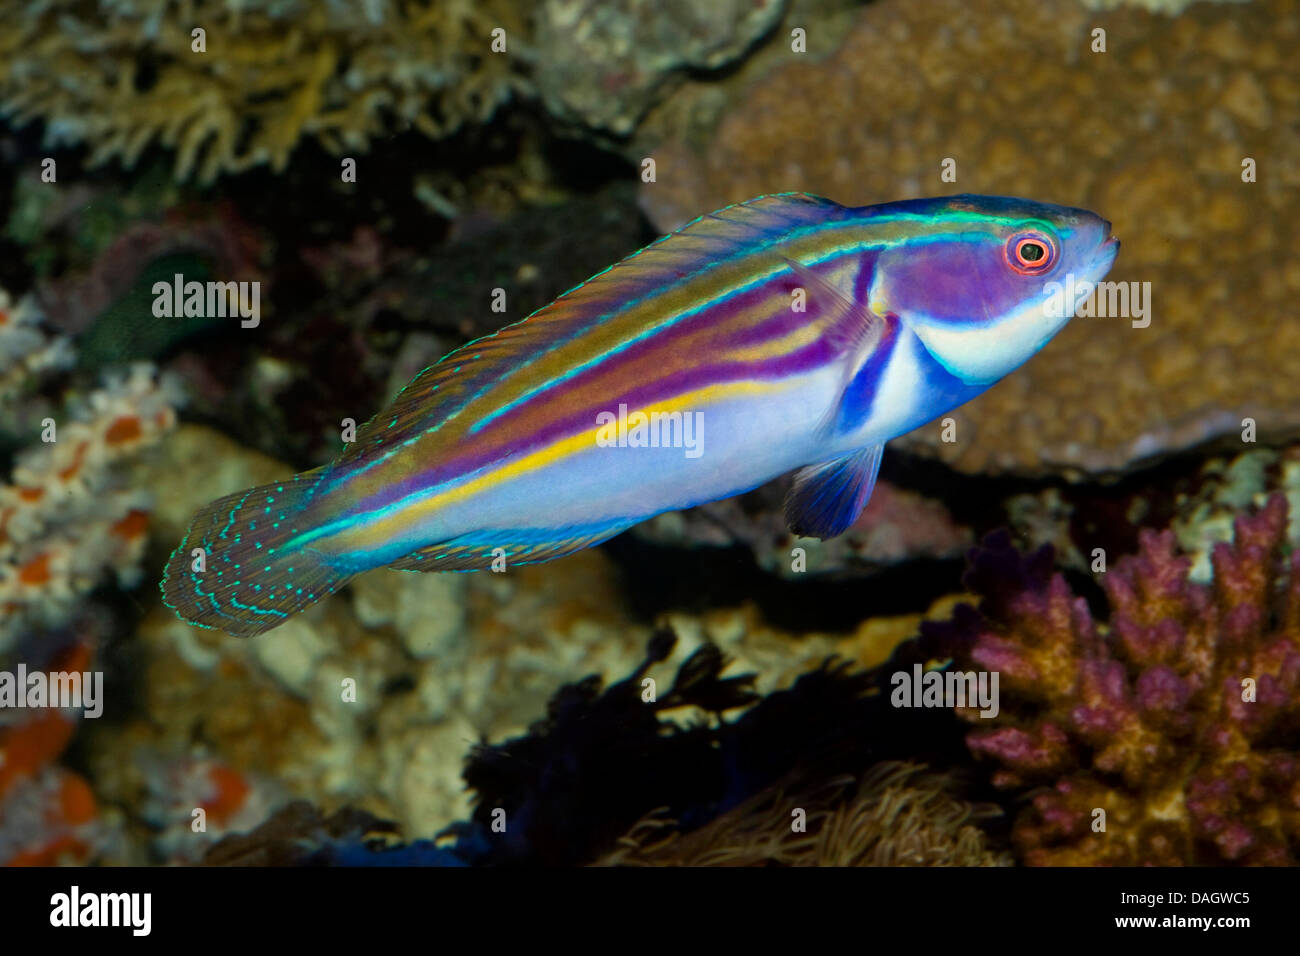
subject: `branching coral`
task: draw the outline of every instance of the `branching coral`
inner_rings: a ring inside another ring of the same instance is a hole
[[[993,726],[970,733],[969,748],[1001,765],[993,780],[1002,787],[1052,786],[1036,793],[1014,824],[1013,842],[1029,864],[1282,864],[1300,861],[1300,552],[1288,554],[1286,498],[1276,494],[1258,514],[1237,518],[1234,544],[1218,544],[1213,553],[1214,580],[1206,586],[1189,581],[1190,559],[1176,552],[1173,532],[1142,532],[1138,555],[1124,558],[1101,579],[1111,607],[1110,622],[1101,624],[1059,574],[1052,574],[1050,548],[1023,559],[1004,537],[990,538],[974,552],[966,584],[984,597],[978,610],[963,605],[950,623],[924,626],[926,649],[999,674],[1004,702]]]
[[[53,425],[46,442],[19,455],[10,485],[0,486],[0,648],[25,627],[50,625],[66,617],[78,599],[91,590],[111,568],[125,584],[138,572],[136,565],[143,549],[149,504],[148,490],[113,488],[111,466],[154,442],[175,425],[176,394],[171,380],[159,380],[147,365],[137,365],[128,374],[111,377],[104,388],[91,394],[69,423]]]
[[[0,36],[0,104],[19,122],[44,118],[49,144],[88,143],[95,163],[117,157],[129,166],[154,141],[176,150],[176,175],[210,181],[220,172],[236,172],[263,163],[282,170],[297,142],[309,135],[334,152],[365,150],[372,138],[409,125],[440,138],[467,121],[485,119],[516,90],[524,88],[525,26],[519,5],[505,0],[376,0],[360,4],[298,0],[44,0],[5,15],[6,28]],[[506,52],[492,52],[493,29],[505,30]],[[195,28],[205,30],[205,52],[193,51]]]

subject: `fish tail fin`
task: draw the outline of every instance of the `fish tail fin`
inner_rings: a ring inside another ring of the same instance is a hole
[[[239,636],[251,636],[274,628],[302,609],[340,588],[354,573],[331,566],[319,550],[294,544],[294,540],[312,527],[310,507],[318,491],[325,469],[315,469],[282,482],[259,486],[218,499],[196,513],[182,542],[168,560],[160,585],[165,604],[185,620],[199,626],[217,628]]]

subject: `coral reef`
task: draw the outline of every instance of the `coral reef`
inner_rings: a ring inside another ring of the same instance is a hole
[[[1234,457],[1211,459],[1200,468],[1201,486],[1178,501],[1176,513],[1170,523],[1180,549],[1193,559],[1188,579],[1198,583],[1207,583],[1212,577],[1212,551],[1218,543],[1231,541],[1235,516],[1248,506],[1262,506],[1272,493],[1279,492],[1286,496],[1290,518],[1285,539],[1291,549],[1300,548],[1300,445],[1281,449],[1261,449],[1244,452]]]
[[[1300,852],[1300,452],[1300,351],[1289,317],[1300,283],[1291,249],[1299,238],[1300,86],[1290,66],[1300,18],[1284,0],[1235,5],[1164,0],[719,0],[707,7],[674,0],[41,0],[9,10],[0,39],[0,117],[0,161],[0,285],[34,292],[18,301],[0,296],[0,543],[0,669],[102,671],[106,719],[81,720],[73,710],[0,708],[0,863],[279,865],[953,865],[1297,862]],[[360,420],[446,350],[514,321],[654,238],[639,210],[665,230],[734,198],[801,188],[857,204],[949,190],[1015,194],[1088,206],[1113,219],[1125,246],[1113,280],[1151,282],[1151,325],[1082,317],[1025,369],[956,415],[956,444],[926,428],[902,441],[860,522],[831,542],[792,539],[781,520],[782,483],[656,520],[558,563],[471,575],[367,574],[277,631],[248,642],[181,623],[135,580],[172,550],[196,508],[233,490],[266,483],[333,457],[343,416]],[[151,284],[173,276],[259,282],[266,321],[250,335],[213,316],[153,317]],[[1000,715],[893,706],[890,676],[947,665],[1000,672]],[[1058,550],[1024,557],[1000,537],[978,547],[959,595],[959,553],[997,525]],[[338,182],[337,156],[367,153],[358,185]],[[1094,547],[1130,556],[1086,581]],[[39,176],[44,152],[67,145],[56,184]],[[1244,416],[1258,419],[1263,446],[1236,442]],[[188,423],[177,424],[175,374],[187,380]],[[642,158],[656,159],[657,182],[638,182]],[[1094,54],[1092,28],[1105,27],[1109,51]],[[792,28],[806,28],[807,53],[791,49]],[[944,157],[956,159],[957,182],[939,179]],[[1165,454],[1216,438],[1225,447]],[[499,110],[517,96],[540,108]]]
[[[1037,865],[1132,864],[1294,864],[1300,857],[1300,555],[1286,546],[1287,504],[1278,493],[1256,514],[1237,517],[1234,542],[1213,547],[1213,580],[1208,586],[1188,581],[1191,559],[1176,552],[1173,532],[1145,531],[1137,555],[1123,559],[1100,580],[1110,604],[1110,621],[1101,624],[1058,574],[1053,574],[1050,548],[1023,559],[1004,536],[989,538],[973,553],[966,583],[982,597],[978,610],[962,605],[949,623],[922,625],[923,645],[932,654],[1001,674],[1002,706],[992,726],[969,734],[970,750],[995,762],[994,784],[1014,788],[1039,787],[1013,825],[1013,843],[1025,862]]]
[[[310,136],[334,153],[364,151],[375,137],[410,126],[439,139],[468,122],[484,121],[515,92],[526,88],[527,36],[526,7],[508,0],[377,0],[361,4],[299,0],[187,0],[48,0],[7,17],[0,44],[0,105],[16,123],[42,118],[48,145],[88,143],[95,163],[117,158],[130,167],[153,142],[175,150],[176,176],[207,181],[263,163],[281,171],[298,143]],[[505,30],[507,52],[492,52],[493,29]],[[194,49],[193,29],[206,30],[204,51]]]
[[[132,805],[145,798],[149,782],[134,771],[134,754],[142,748],[168,758],[183,755],[198,740],[212,757],[245,773],[279,781],[290,796],[307,798],[328,811],[349,802],[396,821],[414,838],[429,836],[468,810],[459,764],[469,740],[520,732],[558,685],[592,668],[621,670],[636,660],[646,630],[630,625],[616,595],[613,571],[597,552],[577,557],[568,575],[543,566],[505,575],[419,575],[382,570],[363,578],[296,624],[256,642],[235,641],[220,632],[198,632],[157,604],[139,624],[136,644],[141,687],[136,710],[123,727],[93,728],[97,789],[116,802]],[[131,483],[144,488],[164,483],[175,492],[156,503],[152,537],[159,549],[173,547],[197,503],[235,488],[284,476],[288,466],[246,449],[208,428],[185,424],[152,456],[131,469]],[[343,680],[355,681],[355,699],[343,701],[340,692]]]
[[[66,336],[54,334],[42,328],[44,316],[33,297],[28,296],[15,303],[5,290],[0,289],[0,409],[7,409],[37,377],[50,371],[70,366],[76,357],[70,341]]]
[[[1206,0],[1080,0],[1086,7],[1098,10],[1107,10],[1122,6],[1129,5],[1172,16],[1180,14],[1191,4],[1199,2],[1206,2]],[[1209,0],[1209,2],[1238,3],[1252,2],[1250,0]]]
[[[539,5],[536,46],[537,59],[536,82],[539,95],[553,115],[621,135],[630,134],[646,110],[661,96],[663,85],[686,71],[718,69],[737,59],[782,16],[784,0],[716,0],[706,5],[677,0],[547,0]]]
[[[729,663],[715,645],[704,644],[681,665],[672,684],[653,693],[645,678],[653,665],[669,655],[677,638],[663,629],[648,641],[645,660],[628,677],[605,688],[596,676],[563,688],[552,697],[545,719],[535,723],[526,736],[476,748],[467,761],[463,779],[474,792],[474,811],[469,821],[448,828],[457,856],[474,865],[528,864],[563,865],[597,861],[615,849],[617,841],[653,813],[658,826],[689,833],[796,773],[814,789],[880,762],[908,757],[941,761],[954,757],[953,715],[937,709],[900,717],[881,690],[884,675],[828,662],[802,675],[790,688],[756,699],[753,674],[722,677]],[[697,716],[662,719],[684,707]],[[733,720],[722,715],[736,708],[747,708]],[[720,839],[732,824],[721,824]]]
[[[1111,218],[1124,246],[1110,281],[1150,283],[1150,327],[1134,328],[1127,318],[1079,318],[1020,371],[955,413],[957,442],[943,443],[937,426],[927,426],[900,441],[965,471],[1072,469],[1103,471],[1239,430],[1243,417],[1255,417],[1262,435],[1284,436],[1300,430],[1300,348],[1290,306],[1300,291],[1300,265],[1277,252],[1300,245],[1300,169],[1289,159],[1300,152],[1300,87],[1288,65],[1300,38],[1300,14],[1289,0],[1194,5],[1174,20],[1131,8],[1092,14],[1075,0],[881,0],[866,7],[836,55],[820,64],[798,58],[759,81],[698,148],[679,142],[654,150],[658,181],[642,186],[642,204],[663,230],[731,201],[783,190],[807,190],[855,205],[950,191],[1032,196],[1092,208]],[[1091,52],[1093,27],[1107,30],[1107,53]],[[956,183],[939,179],[945,157],[957,162]],[[1256,162],[1257,182],[1241,181],[1246,158]]]
[[[192,280],[206,278],[209,273],[224,281],[261,283],[268,298],[271,284],[260,266],[265,253],[265,240],[241,218],[230,203],[218,203],[203,211],[173,209],[155,219],[140,219],[125,226],[106,242],[85,271],[69,270],[55,279],[40,282],[37,297],[51,325],[63,332],[80,336],[78,350],[91,349],[97,340],[112,339],[119,353],[127,351],[132,341],[152,336],[162,341],[131,357],[153,357],[173,342],[218,320],[213,317],[176,316],[164,322],[151,319],[152,290],[132,304],[125,315],[113,315],[113,307],[129,293],[151,267],[166,259],[174,268],[148,277],[143,289],[151,290],[153,279],[171,280],[175,271],[185,271]],[[194,267],[181,270],[174,265],[189,260]]]
[[[56,764],[77,729],[79,713],[52,707],[27,711],[0,710],[0,866],[50,865],[91,860],[107,844],[108,834],[89,784],[82,776]],[[46,673],[87,671],[91,657],[89,642],[78,641],[53,654]]]
[[[600,863],[627,866],[964,866],[1010,865],[1010,853],[992,851],[978,821],[1002,814],[995,805],[974,806],[954,795],[952,780],[941,774],[928,773],[919,765],[885,761],[858,777],[846,776],[815,785],[791,783],[775,786],[684,836],[656,813],[639,822]],[[804,830],[792,828],[792,813],[797,809],[805,812]]]
[[[171,380],[160,380],[147,365],[137,365],[127,373],[109,376],[104,388],[91,393],[65,424],[52,423],[45,430],[46,442],[19,455],[10,484],[0,486],[0,650],[27,628],[55,625],[67,619],[77,603],[111,571],[124,586],[137,580],[152,497],[148,489],[115,487],[115,466],[155,442],[174,426],[178,396]]]
[[[635,190],[619,182],[596,193],[525,208],[506,218],[470,210],[455,222],[448,243],[432,251],[423,250],[414,261],[399,260],[377,275],[375,268],[367,275],[352,262],[312,255],[312,264],[339,277],[339,293],[366,323],[381,309],[420,319],[418,330],[451,333],[467,340],[497,331],[503,321],[522,318],[621,258],[632,253],[652,238],[637,211]],[[508,315],[488,310],[488,292],[497,286],[508,290]],[[357,283],[358,273],[370,282]]]
[[[140,814],[155,832],[152,844],[157,857],[172,863],[194,863],[202,859],[209,848],[227,835],[245,832],[262,823],[284,800],[276,784],[243,773],[217,760],[196,754],[167,759],[155,754],[137,754],[137,764],[144,764],[148,791],[139,808]]]
[[[405,846],[395,844],[397,825],[360,810],[348,807],[326,816],[306,801],[293,801],[249,833],[227,836],[208,851],[202,862],[210,866],[457,866],[465,865],[450,852],[439,848],[429,841],[419,841]]]
[[[505,574],[425,575],[379,570],[359,578],[344,592],[305,615],[301,625],[287,626],[256,641],[237,641],[218,631],[196,631],[155,602],[138,624],[133,644],[140,691],[125,725],[88,728],[96,788],[104,799],[131,806],[146,798],[150,784],[136,772],[139,749],[175,758],[199,741],[210,756],[242,772],[280,781],[290,796],[307,799],[327,813],[349,803],[394,821],[413,839],[429,837],[471,810],[460,773],[467,742],[522,734],[559,686],[591,673],[623,674],[638,664],[654,619],[671,626],[680,638],[666,667],[676,667],[705,643],[714,643],[741,669],[756,672],[755,688],[763,693],[785,688],[832,654],[869,668],[885,660],[899,642],[914,635],[921,613],[877,614],[867,621],[846,620],[843,632],[795,621],[773,624],[749,598],[695,611],[673,608],[641,618],[628,607],[628,586],[617,563],[599,548],[550,564],[515,568]],[[150,516],[151,553],[165,555],[182,533],[196,507],[235,488],[273,481],[292,470],[287,465],[245,448],[211,428],[182,423],[154,453],[132,464],[126,476],[133,487],[167,487]],[[340,702],[340,681],[356,680],[356,701]],[[936,620],[949,614],[949,603],[940,601],[928,614]]]

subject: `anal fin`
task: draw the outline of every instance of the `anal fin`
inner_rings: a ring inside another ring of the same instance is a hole
[[[785,500],[785,516],[788,527],[795,535],[822,538],[835,537],[849,528],[858,517],[869,499],[875,483],[883,451],[883,444],[875,444],[858,450],[835,460],[806,467],[796,473],[793,484]]]
[[[491,569],[495,560],[504,557],[507,565],[534,564],[556,559],[596,545],[630,527],[634,522],[555,529],[528,529],[509,531],[491,530],[464,535],[420,549],[388,565],[393,569],[409,571],[466,571]]]

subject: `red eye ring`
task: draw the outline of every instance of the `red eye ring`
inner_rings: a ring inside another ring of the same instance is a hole
[[[1015,235],[1009,239],[1004,249],[1004,255],[1009,266],[1018,273],[1025,275],[1034,275],[1041,274],[1051,269],[1057,258],[1057,247],[1051,237],[1039,232],[1029,232]]]

